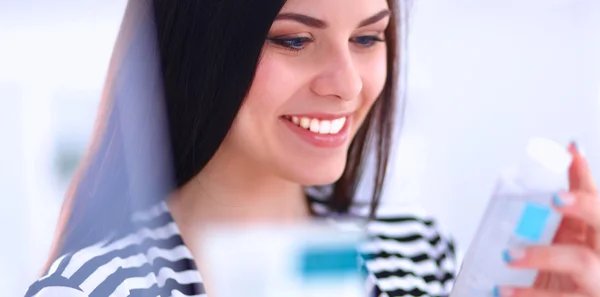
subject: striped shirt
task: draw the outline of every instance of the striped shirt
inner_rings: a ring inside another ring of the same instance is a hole
[[[71,254],[63,255],[54,262],[46,275],[31,285],[25,296],[45,297],[164,296],[180,297],[187,296],[206,297],[201,277],[190,251],[184,244],[178,228],[164,202],[147,212],[134,214],[132,218],[138,226],[135,232],[116,240],[98,243]],[[365,228],[370,239],[358,248],[364,258],[364,267],[367,271],[370,296],[384,297],[405,296],[448,296],[454,281],[456,271],[455,254],[452,242],[438,230],[432,218],[417,209],[385,206],[379,208],[375,220],[370,221]],[[366,209],[353,210],[356,214],[364,215],[368,213]]]

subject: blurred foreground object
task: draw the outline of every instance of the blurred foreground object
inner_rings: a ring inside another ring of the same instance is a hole
[[[267,225],[250,227],[217,227],[210,229],[202,248],[202,261],[210,272],[210,279],[204,280],[210,287],[209,293],[217,297],[236,297],[240,296],[251,297],[326,297],[330,296],[365,297],[365,282],[360,269],[361,260],[357,248],[364,238],[363,232],[355,230],[340,231],[342,227],[322,222],[314,222],[309,224],[286,226]]]

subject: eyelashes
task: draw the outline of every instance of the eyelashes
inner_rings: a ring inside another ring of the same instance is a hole
[[[307,37],[299,37],[275,37],[267,38],[268,41],[274,44],[287,50],[298,52],[304,50],[310,43],[314,43],[314,39]],[[365,36],[352,37],[349,41],[355,44],[360,47],[365,48],[373,47],[376,43],[385,42],[384,39],[376,35],[365,35]]]
[[[379,42],[383,42],[386,41],[378,36],[374,35],[375,36],[362,36],[356,37],[351,39],[351,41],[361,46],[366,47],[370,47],[374,45]]]
[[[276,45],[292,51],[300,51],[304,49],[310,43],[314,42],[314,40],[308,37],[277,37],[275,38],[268,38],[268,40]]]

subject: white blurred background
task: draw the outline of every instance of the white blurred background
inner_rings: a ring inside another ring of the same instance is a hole
[[[600,1],[592,0],[416,0],[410,12],[407,63],[407,106],[399,145],[389,181],[384,204],[417,203],[437,217],[444,228],[456,238],[461,254],[465,251],[475,231],[500,169],[518,160],[526,140],[533,136],[545,136],[567,144],[572,138],[584,147],[595,172],[600,173]],[[7,296],[20,296],[36,277],[48,252],[65,186],[90,135],[109,60],[125,4],[125,0],[81,1],[65,0],[43,1],[26,0],[16,1],[0,0],[0,190],[0,229],[4,239],[0,249],[0,291]]]

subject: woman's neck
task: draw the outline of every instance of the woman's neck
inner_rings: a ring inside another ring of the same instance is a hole
[[[308,204],[302,186],[268,173],[258,164],[239,158],[235,159],[217,154],[197,176],[181,188],[169,201],[169,207],[180,224],[196,226],[210,224],[248,224],[264,222],[276,223],[291,222],[308,219],[309,213]]]

